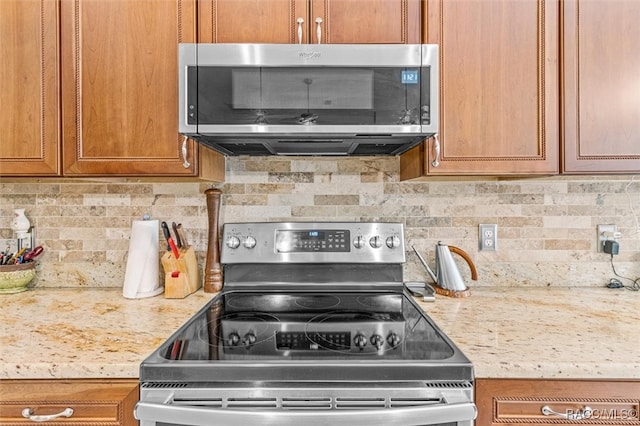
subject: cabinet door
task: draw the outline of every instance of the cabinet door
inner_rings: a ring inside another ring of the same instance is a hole
[[[420,43],[420,31],[421,25],[420,0],[261,0],[204,0],[199,4],[200,42],[229,43],[308,43],[371,43],[375,44],[398,43]]]
[[[289,44],[298,43],[298,20],[302,20],[300,27],[301,43],[307,43],[309,38],[308,5],[307,0],[200,0],[199,5],[199,32],[198,41],[205,43],[270,43]]]
[[[640,25],[640,2],[633,0],[610,1],[604,0],[564,0],[564,98],[563,173],[640,173]]]
[[[59,71],[58,38],[58,4],[56,0],[29,1],[17,0],[2,0],[0,4],[0,92],[1,99],[0,128],[0,176],[35,176],[56,175],[60,173]]]
[[[640,425],[639,411],[640,407],[640,382],[628,380],[555,380],[531,379],[477,379],[475,400],[478,410],[476,425],[481,426],[498,425],[521,426],[540,424],[569,425],[583,424],[588,425]]]
[[[61,4],[63,163],[64,175],[151,175],[196,176],[196,143],[180,136],[178,132],[178,75],[177,56],[178,42],[195,42],[196,20],[195,0],[142,0],[132,1],[110,0],[63,0]],[[180,149],[186,140],[186,162]]]
[[[23,410],[29,409],[33,416],[51,416],[67,411],[68,417],[62,416],[47,422],[53,424],[94,425],[138,425],[133,415],[134,404],[139,400],[138,381],[125,379],[117,380],[28,380],[0,380],[0,424],[34,424],[34,420],[24,417]]]
[[[559,168],[559,65],[558,59],[559,15],[559,0],[499,0],[487,1],[465,0],[449,1],[427,0],[427,42],[440,44],[440,101],[439,150],[435,137],[403,156],[401,178],[410,178],[420,174],[435,175],[501,175],[556,174]]]
[[[318,43],[318,18],[322,20],[320,24],[320,39],[321,43],[338,44],[403,44],[420,43],[421,17],[420,0],[311,0],[311,7],[310,18],[312,43]]]

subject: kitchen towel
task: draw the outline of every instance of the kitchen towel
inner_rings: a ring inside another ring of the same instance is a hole
[[[158,220],[137,220],[132,223],[131,237],[130,242],[123,288],[123,296],[130,299],[151,297],[162,293],[164,289],[159,283],[159,224]]]

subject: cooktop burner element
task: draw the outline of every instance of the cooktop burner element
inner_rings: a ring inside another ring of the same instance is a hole
[[[329,309],[335,307],[340,304],[340,297],[333,295],[322,295],[308,296],[304,295],[302,296],[297,296],[294,300],[296,305],[306,310],[324,310]]]
[[[403,286],[402,266],[405,260],[403,225],[395,223],[300,223],[225,224],[221,254],[224,279],[224,288],[141,364],[141,401],[136,409],[142,417],[172,414],[165,402],[178,397],[181,412],[205,416],[198,424],[213,424],[207,416],[243,415],[239,411],[251,409],[251,415],[258,415],[253,405],[228,411],[234,402],[221,402],[218,410],[203,400],[219,394],[223,399],[232,394],[255,396],[262,405],[266,399],[277,401],[299,397],[302,392],[304,401],[330,401],[322,410],[339,411],[334,399],[343,394],[357,402],[374,392],[376,401],[385,401],[393,395],[403,401],[413,400],[417,387],[429,393],[428,403],[418,403],[413,419],[422,418],[424,413],[458,412],[442,424],[464,419],[468,426],[475,414],[472,364],[422,310]],[[273,424],[300,424],[301,418],[282,402],[269,409],[277,413]],[[362,424],[348,420],[336,423],[333,415],[305,406],[315,424]],[[401,413],[394,403],[385,402],[381,409]],[[412,420],[393,424],[421,424]],[[259,418],[272,419],[271,412]],[[201,391],[192,404],[187,402]],[[314,390],[305,389],[312,383]]]

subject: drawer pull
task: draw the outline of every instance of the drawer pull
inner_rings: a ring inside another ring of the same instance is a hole
[[[53,420],[59,417],[72,417],[74,410],[71,408],[67,408],[61,412],[57,414],[47,415],[35,415],[33,409],[29,408],[22,409],[22,416],[32,421],[37,422],[45,422]]]
[[[575,412],[568,411],[565,413],[560,413],[552,410],[549,406],[546,405],[541,408],[542,413],[546,416],[555,416],[563,418],[569,420],[583,420],[592,417],[593,411],[590,407],[586,406],[581,410],[580,409]]]

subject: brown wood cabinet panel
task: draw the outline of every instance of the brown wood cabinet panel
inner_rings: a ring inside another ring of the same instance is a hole
[[[336,44],[362,43],[369,44],[403,44],[420,43],[421,17],[420,2],[416,0],[311,0],[311,8],[310,15],[312,42],[317,43],[316,30],[316,19],[320,17],[323,21],[321,25],[321,39],[323,43]]]
[[[302,42],[308,43],[308,5],[307,0],[205,0],[199,2],[198,8],[199,20],[199,42],[212,43],[298,43],[297,28],[297,19],[301,18],[305,20]]]
[[[133,408],[139,397],[138,380],[28,380],[24,380],[0,380],[0,424],[7,425],[17,425],[34,424],[30,419],[24,417],[22,413],[23,409],[28,408],[32,410],[33,415],[51,415],[59,413],[68,408],[74,409],[71,417],[62,417],[45,423],[56,425],[66,424],[83,425],[138,425],[133,415]]]
[[[432,138],[422,147],[409,152],[401,162],[401,167],[416,163],[411,157],[423,155],[422,175],[509,175],[554,174],[559,171],[559,0],[499,0],[489,1],[459,0],[455,1],[427,0],[427,42],[440,44],[440,114],[439,137],[440,156],[436,167],[436,139]],[[403,178],[415,177],[415,170],[403,170]]]
[[[108,175],[141,176],[145,175],[194,176],[198,174],[196,159],[198,147],[194,141],[185,139],[178,133],[177,103],[178,87],[177,49],[180,42],[196,42],[196,0],[93,1],[89,0],[61,0],[61,17],[63,132],[63,166],[65,176]],[[188,167],[182,157],[181,148],[186,140]]]
[[[230,43],[298,43],[298,19],[303,19],[302,32],[302,43],[318,43],[316,19],[321,19],[320,38],[322,43],[371,43],[375,44],[392,43],[420,43],[421,25],[420,0],[269,0],[204,0],[199,3],[199,42]]]
[[[639,425],[640,395],[640,381],[610,380],[554,380],[532,379],[476,379],[476,404],[478,408],[477,426],[502,425],[520,426],[542,424],[565,425],[585,424],[616,425]],[[589,418],[568,420],[553,414],[544,415],[543,410],[545,406],[558,413],[579,416],[584,413],[585,407],[591,408]]]
[[[563,137],[563,173],[640,173],[640,25],[640,2],[633,0],[610,1],[602,0],[563,0],[564,15],[563,50],[564,66],[564,89],[563,108],[565,125]]]
[[[0,176],[37,176],[58,175],[60,171],[60,134],[59,119],[60,115],[58,35],[58,2],[54,0],[31,1],[15,0],[2,0],[0,4],[0,102]]]

